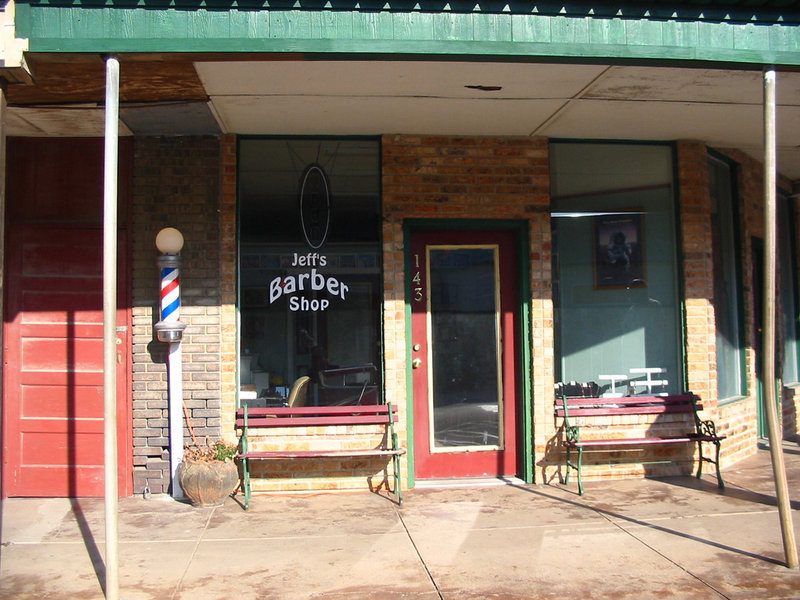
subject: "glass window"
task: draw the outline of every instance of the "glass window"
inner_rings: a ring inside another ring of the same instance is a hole
[[[239,142],[239,212],[240,402],[261,406],[287,399],[293,383],[309,376],[307,391],[297,401],[312,405],[378,403],[380,395],[380,149],[378,140],[352,139],[245,139]]]
[[[672,149],[665,145],[597,144],[559,142],[551,144],[551,166],[556,316],[557,380],[581,385],[574,393],[610,395],[676,393],[682,389],[680,318],[678,299]]]
[[[800,380],[800,357],[798,353],[798,317],[795,239],[793,226],[795,219],[789,198],[783,194],[778,194],[778,229],[780,284],[780,307],[782,314],[783,349],[781,378],[784,384],[797,384]]]
[[[744,350],[742,340],[742,303],[740,297],[740,272],[737,241],[734,170],[730,164],[709,156],[712,237],[714,272],[714,309],[715,313],[718,396],[720,400],[745,395],[744,365]]]

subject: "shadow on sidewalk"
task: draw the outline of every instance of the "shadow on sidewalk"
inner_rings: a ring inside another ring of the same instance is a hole
[[[681,478],[666,478],[658,480],[671,485],[687,489],[692,489],[700,491],[707,491],[711,493],[717,492],[722,496],[751,503],[777,507],[778,503],[775,495],[762,493],[740,487],[734,487],[726,486],[724,490],[720,492],[716,485],[705,482],[699,482],[695,479]],[[790,506],[792,510],[800,510],[800,501],[794,500],[790,500]]]
[[[88,554],[92,563],[93,568],[105,597],[106,591],[106,570],[104,560],[96,541],[93,533],[85,515],[80,499],[75,498],[71,498],[70,501],[72,512],[79,529]]]
[[[696,542],[715,548],[779,566],[786,566],[784,562],[779,560],[702,538],[643,520],[627,516],[621,513],[598,507],[586,502],[561,498],[548,493],[537,487],[524,486],[516,488],[529,493],[550,500],[570,505],[577,508],[588,509],[600,515],[622,531],[634,537],[632,533],[613,521],[614,519]],[[773,506],[777,504],[776,498],[740,489],[727,488],[720,492],[716,485],[701,482],[697,485],[686,485],[685,478],[670,478],[670,484],[681,479],[678,485],[682,487],[701,490],[705,487],[709,488],[708,493],[716,493],[722,496],[740,499],[751,502]]]

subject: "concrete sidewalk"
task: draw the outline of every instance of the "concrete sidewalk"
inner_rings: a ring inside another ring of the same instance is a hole
[[[401,509],[385,498],[368,493],[254,497],[249,513],[233,498],[220,508],[200,509],[166,498],[120,500],[120,597],[124,599],[343,599],[496,600],[564,598],[800,598],[800,571],[786,569],[768,450],[725,470],[727,490],[719,492],[714,477],[586,483],[586,495],[578,497],[575,485],[504,485],[411,490]],[[102,499],[9,499],[2,504],[2,554],[0,558],[0,599],[47,598],[103,598],[104,513]],[[792,498],[795,536],[800,540],[800,446],[787,442],[784,451]]]

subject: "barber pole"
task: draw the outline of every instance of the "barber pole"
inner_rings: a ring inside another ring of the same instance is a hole
[[[180,317],[180,282],[179,269],[176,267],[166,267],[161,269],[161,322],[177,322]]]
[[[154,326],[159,341],[168,343],[168,357],[167,361],[168,373],[170,451],[171,493],[173,498],[183,498],[183,492],[178,481],[178,471],[183,455],[183,420],[182,363],[181,340],[185,324],[180,321],[180,280],[179,276],[181,261],[179,253],[183,245],[183,236],[175,228],[165,228],[160,231],[156,239],[156,245],[162,253],[158,260],[161,276],[160,314],[162,319]]]

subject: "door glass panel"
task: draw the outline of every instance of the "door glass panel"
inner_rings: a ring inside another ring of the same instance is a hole
[[[432,450],[451,451],[459,447],[496,448],[502,446],[502,433],[499,317],[498,250],[496,246],[429,246],[428,261],[430,289],[429,303],[431,363],[430,369]]]

